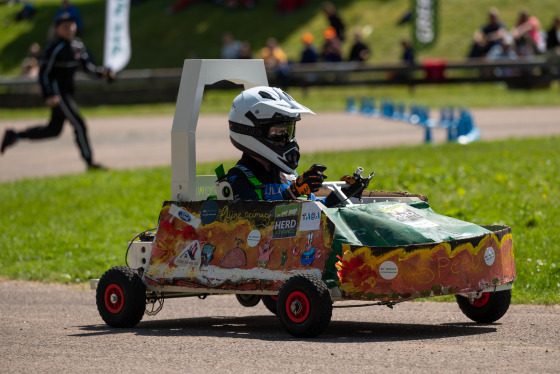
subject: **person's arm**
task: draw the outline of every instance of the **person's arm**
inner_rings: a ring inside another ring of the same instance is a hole
[[[102,77],[110,80],[114,78],[114,73],[109,69],[102,66],[98,66],[94,64],[89,53],[85,47],[84,43],[79,40],[72,40],[72,48],[79,51],[79,60],[85,72],[92,76],[100,78]]]

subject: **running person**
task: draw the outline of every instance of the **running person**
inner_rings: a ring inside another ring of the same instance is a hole
[[[76,142],[80,150],[81,154],[89,169],[102,169],[102,166],[94,162],[85,123],[79,112],[74,96],[74,74],[79,66],[89,74],[97,77],[114,78],[114,73],[103,67],[96,66],[92,61],[83,43],[75,38],[76,32],[76,22],[69,13],[64,13],[55,19],[55,31],[58,39],[47,47],[43,61],[40,68],[39,81],[46,105],[51,108],[51,117],[48,124],[32,127],[20,132],[8,128],[5,132],[1,147],[2,154],[8,146],[14,145],[20,139],[29,139],[33,140],[57,137],[61,132],[65,120],[69,121],[74,129]]]
[[[318,191],[326,177],[324,173],[326,166],[315,164],[300,176],[296,171],[300,159],[299,147],[295,138],[295,123],[300,120],[300,114],[307,113],[314,114],[311,110],[298,103],[288,94],[277,88],[262,86],[245,90],[235,98],[229,116],[230,139],[233,145],[244,153],[235,166],[228,171],[227,180],[231,187],[234,199],[239,200],[293,200],[306,195],[309,200],[320,200],[312,194]],[[360,195],[366,186],[359,180],[345,175],[344,180],[353,185],[342,190],[348,197]],[[337,205],[340,201],[336,194],[332,193],[320,201],[328,207]]]

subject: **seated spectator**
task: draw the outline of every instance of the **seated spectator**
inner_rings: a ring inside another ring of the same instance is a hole
[[[40,60],[39,62],[40,57],[40,53],[41,49],[39,44],[35,42],[30,47],[29,52],[27,56],[23,61],[22,65],[21,76],[26,77],[32,78],[36,78],[39,74]]]
[[[326,15],[328,20],[331,27],[333,27],[336,32],[338,38],[341,42],[345,40],[345,26],[342,20],[338,14],[337,10],[333,4],[329,2],[325,2],[323,5],[323,9]]]
[[[541,33],[540,21],[534,16],[530,15],[527,10],[522,10],[519,14],[518,20],[515,26],[512,30],[511,33],[516,43],[518,43],[523,39],[522,45],[526,45],[528,49],[526,54],[530,55],[544,53],[545,49],[545,45]]]
[[[342,62],[342,45],[341,41],[337,35],[336,31],[333,26],[326,28],[323,34],[325,40],[323,45],[322,54],[323,58],[325,62]]]
[[[488,51],[495,45],[500,43],[503,38],[507,35],[507,30],[505,25],[499,20],[499,11],[493,7],[489,9],[488,14],[489,20],[487,24],[476,30],[473,36],[473,44],[470,52],[468,56],[470,58],[477,58],[485,56]]]
[[[271,37],[267,39],[266,45],[262,48],[260,52],[260,57],[264,60],[265,68],[270,71],[274,71],[278,80],[280,86],[286,86],[290,71],[287,55],[285,53],[277,44],[276,39]]]
[[[35,6],[30,2],[26,1],[25,3],[24,1],[23,7],[20,11],[16,13],[16,18],[15,16],[16,21],[19,21],[31,19],[35,14],[36,12]]]
[[[507,36],[499,44],[495,44],[488,52],[486,56],[487,60],[492,62],[499,61],[514,61],[518,59],[518,55],[517,54],[513,39],[511,36]],[[516,69],[510,68],[495,68],[492,73],[495,77],[509,77],[517,75]]]
[[[547,52],[556,51],[560,48],[560,17],[554,17],[553,23],[551,27],[547,32],[546,47]]]
[[[246,42],[246,41],[242,43],[241,48],[239,52],[238,58],[241,59],[251,59],[252,57],[252,53],[249,42]]]
[[[304,45],[304,48],[301,54],[300,63],[316,63],[318,60],[318,54],[313,44],[314,38],[311,33],[304,33],[302,37],[302,41]]]
[[[349,57],[349,61],[355,61],[362,62],[368,59],[370,55],[370,50],[367,45],[363,42],[362,38],[362,34],[360,30],[356,30],[354,34],[355,42],[351,50]]]
[[[222,37],[222,41],[221,56],[222,59],[235,59],[239,58],[240,51],[242,47],[242,43],[239,41],[234,39],[233,35],[229,32],[225,32]]]

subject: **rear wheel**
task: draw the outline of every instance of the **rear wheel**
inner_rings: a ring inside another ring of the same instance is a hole
[[[236,294],[236,297],[238,301],[242,306],[247,307],[253,307],[257,305],[261,299],[261,296],[257,295],[241,294]]]
[[[284,328],[291,334],[297,337],[315,337],[324,331],[329,325],[332,315],[332,301],[327,287],[321,280],[313,276],[303,275],[299,275],[288,279],[279,291],[277,306],[278,308],[277,313]]]
[[[262,296],[262,301],[265,306],[269,311],[275,315],[279,314],[278,313],[277,311],[278,309],[277,305],[278,297],[279,296],[272,295],[266,295]]]
[[[128,267],[122,266],[118,266],[110,269],[101,277],[96,292],[96,301],[98,310],[103,320],[111,327],[131,327],[139,323],[143,316],[146,306],[146,288],[138,274]]]
[[[492,323],[504,316],[508,309],[511,301],[511,290],[504,290],[506,291],[492,292],[488,292],[482,293],[480,297],[471,301],[469,298],[460,295],[456,295],[456,299],[460,309],[468,318],[478,323]]]

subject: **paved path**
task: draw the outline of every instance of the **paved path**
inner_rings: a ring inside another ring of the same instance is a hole
[[[156,317],[146,317],[133,329],[111,329],[104,324],[97,312],[94,291],[65,286],[12,281],[0,282],[0,360],[2,373],[237,373],[440,373],[558,373],[560,360],[560,306],[512,305],[501,321],[488,325],[478,325],[467,319],[455,303],[409,302],[396,305],[393,310],[379,306],[360,308],[334,309],[332,322],[325,333],[311,340],[293,338],[284,331],[277,318],[269,313],[260,302],[255,308],[242,308],[233,296],[210,296],[205,301],[194,298],[166,300],[162,311]]]
[[[173,116],[141,116],[137,117],[93,118],[88,120],[89,130],[96,159],[100,162],[119,169],[170,164],[170,134]],[[422,128],[410,124],[341,113],[320,113],[316,116],[306,115],[297,127],[297,138],[303,152],[335,150],[362,149],[400,145],[417,145],[424,141],[425,133]],[[83,172],[85,168],[75,144],[71,127],[66,125],[60,138],[36,142],[22,141],[0,157],[0,182],[29,178]],[[560,108],[514,108],[510,109],[480,109],[473,112],[476,124],[481,128],[483,140],[502,139],[512,137],[560,135]],[[239,158],[240,152],[229,143],[227,127],[227,116],[209,115],[200,117],[197,133],[197,161],[214,161]],[[39,120],[20,120],[8,122],[0,119],[0,129],[2,133],[8,125],[19,129],[42,122]],[[436,143],[446,141],[446,130],[438,129],[432,134]],[[438,118],[439,114],[433,113],[432,118]]]

